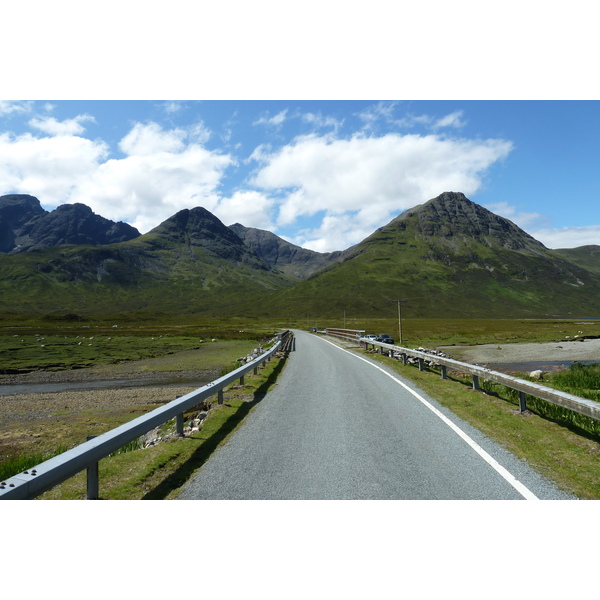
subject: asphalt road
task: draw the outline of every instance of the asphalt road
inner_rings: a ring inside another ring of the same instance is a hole
[[[243,426],[207,462],[180,494],[179,499],[497,499],[565,499],[569,498],[516,458],[424,394],[411,383],[378,363],[348,351],[322,337],[296,331],[297,342],[276,385],[248,416]]]

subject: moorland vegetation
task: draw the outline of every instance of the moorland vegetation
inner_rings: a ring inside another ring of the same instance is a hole
[[[317,253],[294,246],[271,233],[238,225],[227,227],[202,207],[181,211],[145,235],[97,218],[86,207],[62,208],[59,214],[41,212],[37,198],[0,197],[0,378],[24,376],[28,373],[102,369],[146,363],[146,369],[161,369],[155,360],[170,356],[169,370],[182,370],[198,359],[218,370],[232,368],[238,355],[282,328],[343,327],[396,336],[399,327],[398,301],[402,299],[403,345],[417,347],[559,341],[576,331],[581,339],[600,337],[600,247],[594,246],[552,251],[510,222],[471,202],[460,193],[448,192],[400,215],[354,247],[334,253]],[[493,395],[483,398],[409,369],[403,372],[466,418],[527,459],[540,447],[539,437],[552,440],[573,433],[569,427],[536,415],[534,434],[525,434],[523,428],[502,433],[514,414]],[[553,477],[583,497],[600,497],[600,490],[585,485],[599,444],[592,434],[576,433],[581,441],[557,442],[557,465],[552,457],[533,458]],[[96,409],[74,420],[73,439],[58,437],[16,454],[46,455],[73,443],[92,422],[109,428],[153,407],[135,401],[129,408],[112,413]],[[112,497],[145,497],[170,477],[163,455],[147,468],[152,472],[136,489],[124,487]],[[227,415],[219,426],[231,431],[250,407],[242,394],[263,394],[271,373],[252,391],[242,389],[229,407],[238,417]],[[553,381],[572,389],[598,390],[597,372],[589,368],[575,369],[569,382]],[[225,438],[213,432],[204,450],[212,449]],[[176,487],[162,486],[162,497],[168,497]],[[569,463],[579,479],[569,479]],[[585,454],[586,468],[576,468]],[[502,412],[502,426],[493,424]],[[57,412],[47,423],[62,419]]]

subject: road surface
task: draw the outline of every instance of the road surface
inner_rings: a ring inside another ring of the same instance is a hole
[[[275,386],[247,417],[246,421],[224,446],[218,449],[180,494],[179,499],[419,499],[565,499],[569,498],[512,455],[471,427],[391,370],[324,337],[296,331],[296,350],[292,352]]]

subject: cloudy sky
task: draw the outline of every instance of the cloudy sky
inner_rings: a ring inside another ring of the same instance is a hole
[[[236,223],[269,230],[299,245],[319,251],[340,250],[360,241],[401,212],[447,191],[461,191],[469,198],[516,223],[551,248],[600,243],[600,102],[591,101],[243,101],[157,101],[35,101],[0,101],[0,193],[27,193],[36,196],[48,211],[64,203],[82,202],[106,218],[130,223],[144,233],[181,209],[203,206],[227,224]]]
[[[508,218],[551,248],[600,243],[600,98],[594,79],[595,21],[575,17],[584,3],[573,0],[571,13],[538,10],[536,2],[506,0],[493,15],[473,9],[479,4],[461,0],[451,5],[427,0],[394,13],[392,2],[372,0],[367,11],[359,5],[309,0],[283,14],[268,0],[249,3],[227,0],[190,10],[187,2],[172,0],[168,11],[149,5],[141,15],[134,3],[107,2],[83,20],[64,19],[75,3],[59,0],[51,5],[38,2],[35,20],[29,4],[11,4],[5,17],[10,24],[0,37],[0,50],[7,58],[0,68],[0,194],[21,193],[34,194],[48,211],[63,203],[83,202],[104,217],[128,222],[144,233],[182,209],[203,206],[225,222],[267,229],[296,244],[319,251],[340,250],[358,242],[403,211],[447,191],[460,191],[472,200]]]

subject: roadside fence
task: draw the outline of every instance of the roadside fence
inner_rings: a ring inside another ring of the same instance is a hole
[[[252,361],[214,381],[169,403],[116,428],[104,433],[19,474],[0,482],[0,499],[32,499],[38,496],[87,468],[87,499],[97,499],[99,490],[98,462],[102,459],[155,428],[173,419],[176,419],[176,432],[182,435],[184,430],[184,413],[213,395],[217,395],[218,404],[223,404],[223,389],[238,379],[244,385],[244,375],[251,371],[257,374],[260,366],[265,366],[277,351],[286,353],[295,348],[295,339],[291,331],[287,330],[277,335],[279,339],[272,347]]]
[[[448,368],[472,376],[472,385],[475,390],[480,390],[480,380],[491,381],[505,386],[519,392],[519,410],[523,412],[527,410],[526,399],[527,395],[537,398],[596,420],[600,420],[600,404],[591,400],[557,390],[532,382],[482,367],[421,351],[375,341],[361,336],[355,330],[325,329],[326,334],[343,340],[355,342],[367,349],[371,346],[380,348],[381,354],[386,350],[389,356],[400,358],[404,364],[408,364],[410,358],[416,359],[420,371],[424,370],[426,365],[440,368],[442,378],[446,379]]]

